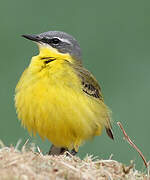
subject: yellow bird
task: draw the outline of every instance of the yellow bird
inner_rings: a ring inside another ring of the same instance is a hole
[[[23,73],[16,87],[15,94],[15,104],[18,116],[21,121],[23,126],[27,128],[29,132],[34,134],[38,133],[42,139],[46,138],[53,144],[48,154],[61,154],[70,149],[72,154],[76,154],[80,145],[85,141],[90,139],[95,136],[101,135],[102,129],[105,128],[108,135],[113,140],[113,135],[110,120],[110,112],[107,106],[105,105],[99,84],[91,73],[82,66],[81,50],[77,41],[70,35],[64,32],[56,31],[50,31],[35,35],[24,35],[22,36],[37,43],[39,50],[39,55],[32,57],[31,61],[27,69]]]

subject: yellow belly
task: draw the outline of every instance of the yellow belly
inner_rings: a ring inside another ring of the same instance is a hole
[[[60,147],[66,147],[70,149],[74,148],[78,150],[78,147],[83,141],[101,133],[102,128],[105,124],[107,113],[107,109],[103,102],[101,102],[92,97],[89,96],[82,91],[81,83],[79,79],[74,72],[66,67],[62,70],[60,66],[55,73],[51,68],[51,72],[48,70],[34,74],[28,72],[28,68],[24,73],[22,77],[17,86],[16,90],[15,103],[19,119],[21,119],[22,124],[31,132],[35,135],[38,132],[42,139],[46,138],[52,142],[55,146]]]

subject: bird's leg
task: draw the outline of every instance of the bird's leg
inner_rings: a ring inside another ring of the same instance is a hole
[[[56,147],[53,145],[52,145],[49,151],[48,155],[61,155],[65,153],[67,150],[68,152],[68,149],[63,147]]]
[[[75,156],[77,153],[78,152],[74,149],[72,149],[70,153],[71,153],[71,155]]]

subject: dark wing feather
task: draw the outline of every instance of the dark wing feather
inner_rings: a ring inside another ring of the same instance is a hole
[[[91,96],[98,99],[102,101],[104,101],[103,98],[101,91],[101,89],[97,81],[93,75],[87,70],[80,65],[71,65],[76,72],[76,73],[80,78],[82,82],[83,87],[83,91],[90,96]],[[112,139],[114,139],[112,130],[109,117],[108,118],[108,127],[106,127],[106,132],[108,136]]]
[[[83,91],[89,95],[92,96],[96,98],[98,98],[102,100],[102,96],[100,94],[99,90],[97,89],[91,84],[87,82],[86,83],[83,79],[82,83],[83,87]]]
[[[83,91],[90,96],[92,96],[99,99],[103,101],[103,97],[101,93],[101,89],[98,83],[92,74],[87,70],[81,66],[79,66],[73,65],[73,67],[75,70],[77,74],[80,78],[82,82],[83,87]]]

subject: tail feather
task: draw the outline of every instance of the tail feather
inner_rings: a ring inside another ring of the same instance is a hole
[[[113,132],[111,128],[107,128],[106,126],[106,132],[109,137],[113,140],[114,140],[114,137]]]

